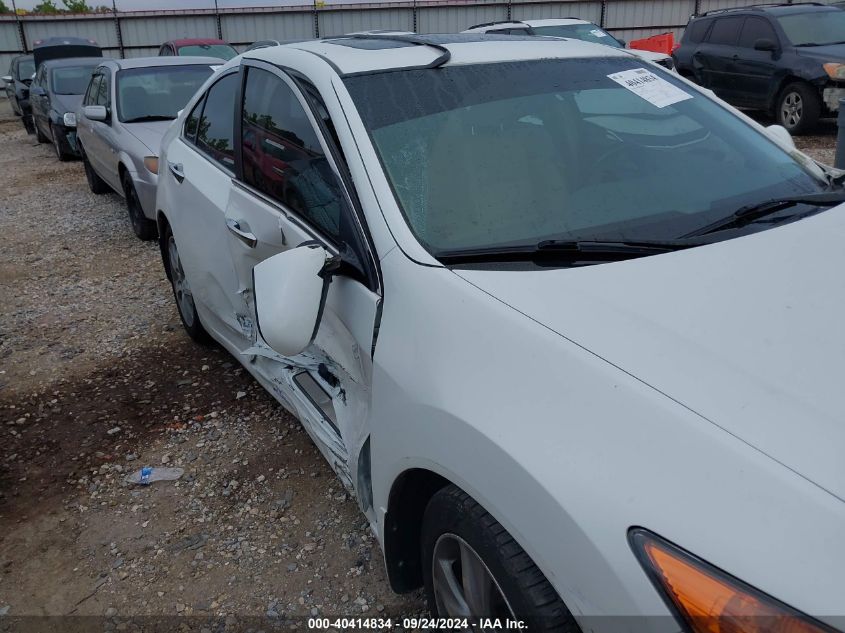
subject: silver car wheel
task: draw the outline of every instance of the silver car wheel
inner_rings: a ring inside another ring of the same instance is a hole
[[[432,577],[433,590],[438,614],[444,617],[470,618],[491,617],[504,617],[515,619],[514,613],[498,583],[486,564],[469,544],[457,535],[446,533],[439,537],[434,547]]]
[[[181,263],[174,237],[171,235],[168,242],[168,255],[171,272],[171,277],[178,308],[185,323],[188,327],[193,326],[195,317],[195,309],[190,288],[186,279]]]
[[[796,92],[789,92],[784,98],[782,103],[781,112],[782,119],[785,124],[785,127],[792,128],[800,123],[803,113],[803,101],[801,95]]]

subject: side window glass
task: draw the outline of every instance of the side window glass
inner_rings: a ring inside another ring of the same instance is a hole
[[[199,125],[199,121],[204,103],[205,103],[205,95],[198,102],[193,109],[186,120],[184,131],[184,135],[186,139],[193,143],[196,143],[196,136]]]
[[[738,41],[740,31],[744,18],[740,16],[730,17],[720,18],[716,20],[710,32],[708,42],[712,44],[729,45],[736,45]]]
[[[220,80],[209,89],[205,99],[205,104],[198,125],[198,131],[196,145],[213,159],[228,169],[234,169],[234,153],[233,134],[234,112],[238,78],[237,73],[233,73]]]
[[[95,102],[96,105],[101,105],[109,108],[111,104],[110,101],[110,76],[103,74],[97,87],[97,94]]]
[[[244,181],[298,213],[330,237],[340,239],[341,217],[345,204],[341,187],[321,146],[318,135],[300,102],[288,84],[270,72],[249,67],[244,94],[242,119],[242,156]]]
[[[778,41],[774,30],[766,20],[761,18],[750,17],[746,19],[745,23],[742,29],[739,45],[745,48],[753,48],[756,41],[762,39],[768,39],[775,43]]]
[[[96,96],[97,95],[101,78],[100,74],[95,74],[90,81],[83,101],[83,105],[94,105]]]

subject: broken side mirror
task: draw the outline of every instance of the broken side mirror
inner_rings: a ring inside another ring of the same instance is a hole
[[[274,350],[284,356],[294,356],[304,351],[312,341],[317,331],[332,271],[339,260],[331,257],[323,247],[315,243],[307,243],[268,258],[253,268],[253,284],[258,331],[265,342]]]
[[[793,138],[787,129],[779,125],[776,124],[765,127],[767,132],[771,138],[780,144],[784,145],[789,149],[793,150],[796,149],[795,143]]]

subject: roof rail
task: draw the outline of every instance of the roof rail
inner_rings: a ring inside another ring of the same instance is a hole
[[[469,29],[479,28],[498,25],[501,24],[525,24],[519,20],[498,20],[500,21],[495,21],[477,24],[469,27]]]
[[[698,14],[694,17],[701,17],[724,13],[728,13],[737,11],[754,10],[762,10],[766,8],[774,7],[787,6],[791,7],[807,5],[808,6],[829,6],[823,3],[814,1],[812,2],[806,2],[790,3],[786,2],[768,3],[762,3],[738,7],[734,7],[714,9]]]

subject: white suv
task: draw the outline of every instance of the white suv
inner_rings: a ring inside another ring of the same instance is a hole
[[[462,32],[465,33],[485,33],[505,35],[527,35],[571,38],[611,46],[615,48],[625,48],[627,43],[622,40],[618,39],[596,24],[585,20],[574,18],[560,18],[558,19],[546,19],[492,22],[476,25]],[[641,58],[674,70],[674,61],[670,55],[649,51],[633,49],[628,49],[629,52]]]
[[[398,592],[425,586],[432,611],[453,620],[398,624],[405,628],[495,629],[479,618],[521,620],[531,631],[729,631],[829,633],[842,613],[845,582],[845,390],[845,282],[845,208],[839,180],[793,149],[783,131],[770,132],[678,76],[614,48],[573,40],[452,34],[342,37],[252,50],[226,63],[195,96],[163,139],[157,205],[162,255],[185,329],[199,342],[212,336],[300,421],[365,513],[383,548],[390,583]]]

